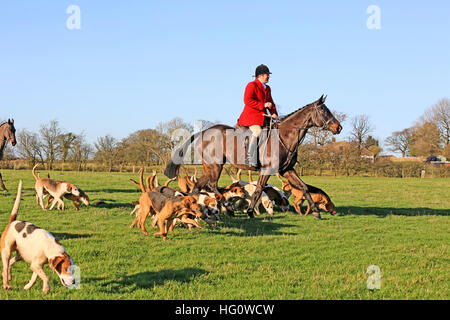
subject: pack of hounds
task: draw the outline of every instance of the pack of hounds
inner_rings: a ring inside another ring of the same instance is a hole
[[[215,229],[221,214],[232,217],[239,210],[245,213],[252,196],[256,189],[256,184],[249,170],[249,181],[243,181],[239,170],[236,178],[228,173],[232,181],[230,185],[219,188],[219,193],[213,193],[203,190],[197,194],[193,192],[197,182],[196,173],[191,177],[186,171],[184,177],[179,175],[175,178],[168,180],[163,186],[159,185],[156,172],[146,178],[146,186],[143,181],[144,169],[140,169],[138,182],[130,178],[132,183],[138,186],[142,192],[130,215],[135,215],[130,228],[137,226],[144,234],[149,235],[144,224],[149,216],[152,221],[152,227],[160,229],[153,236],[160,236],[167,242],[167,235],[178,225],[184,226],[190,230],[194,227],[202,230],[200,220],[204,221],[208,226]],[[62,284],[67,287],[75,284],[74,263],[64,247],[51,233],[29,222],[16,220],[21,200],[22,182],[20,180],[16,199],[7,225],[1,237],[0,249],[1,253],[3,286],[5,290],[10,290],[11,272],[12,266],[18,261],[22,260],[28,263],[33,273],[31,278],[24,290],[30,289],[39,277],[43,283],[43,291],[46,295],[50,289],[49,278],[42,269],[46,263],[58,276]],[[82,204],[90,206],[89,197],[75,184],[65,181],[57,181],[50,178],[42,178],[35,172],[37,165],[31,171],[35,179],[36,203],[44,210],[52,210],[55,206],[59,210],[65,210],[64,198],[72,201],[77,211]],[[281,189],[273,185],[267,185],[255,209],[256,214],[260,215],[262,209],[273,217],[275,209],[285,212],[290,210],[289,198],[293,196],[293,206],[297,213],[305,216],[310,213],[310,206],[303,215],[301,206],[305,199],[303,191],[294,188],[277,174],[278,178],[282,185]],[[321,189],[308,185],[311,196],[319,208],[335,215],[337,210],[328,195]],[[178,190],[169,186],[178,179]],[[15,251],[15,256],[10,258]]]

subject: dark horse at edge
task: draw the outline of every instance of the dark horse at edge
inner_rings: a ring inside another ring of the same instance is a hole
[[[276,173],[267,169],[271,166],[289,181],[293,187],[303,190],[313,213],[316,218],[321,218],[318,208],[313,201],[308,191],[308,187],[300,178],[294,168],[297,161],[299,146],[310,128],[316,127],[331,131],[335,135],[343,131],[340,123],[333,115],[325,104],[327,98],[323,96],[316,101],[281,118],[278,123],[278,134],[275,138],[271,135],[266,139],[278,139],[279,150],[276,162],[263,165],[258,169],[236,161],[237,148],[235,143],[226,143],[226,131],[238,129],[224,125],[217,125],[195,134],[174,152],[171,159],[166,167],[164,174],[170,178],[175,178],[182,162],[174,163],[174,155],[182,159],[185,155],[190,145],[200,136],[209,136],[211,130],[222,132],[223,159],[214,163],[205,161],[205,157],[214,156],[208,153],[212,149],[207,147],[214,142],[210,139],[203,139],[193,147],[201,156],[204,173],[196,185],[196,191],[203,189],[218,193],[217,185],[223,168],[224,163],[228,162],[237,168],[247,170],[260,171],[257,187],[247,211],[248,215],[253,218],[254,208],[262,193],[263,189],[270,177]],[[261,158],[261,146],[259,152]]]
[[[15,134],[16,130],[14,126],[14,119],[10,120],[9,118],[8,121],[1,124],[0,125],[0,160],[3,160],[4,150],[8,141],[10,141],[13,147],[14,146],[16,145],[16,139]],[[4,184],[1,173],[0,174],[0,186],[4,192],[8,191]]]

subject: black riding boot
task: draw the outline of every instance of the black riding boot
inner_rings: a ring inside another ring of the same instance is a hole
[[[248,148],[247,152],[246,163],[247,164],[252,167],[258,167],[258,137],[256,137],[252,135],[249,140]]]

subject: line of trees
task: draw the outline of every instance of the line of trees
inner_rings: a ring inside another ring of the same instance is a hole
[[[19,128],[16,135],[18,143],[15,148],[9,147],[6,151],[5,159],[17,157],[27,160],[31,166],[39,162],[53,170],[55,162],[64,164],[70,162],[70,168],[78,170],[86,170],[87,164],[94,162],[101,165],[102,170],[111,171],[115,168],[125,166],[150,166],[154,165],[165,166],[175,144],[170,138],[175,129],[184,129],[192,133],[194,128],[178,117],[173,120],[159,123],[154,129],[139,130],[120,140],[108,135],[99,138],[92,144],[88,143],[83,132],[78,134],[62,129],[56,119],[42,125],[37,132]],[[338,173],[352,174],[362,168],[364,161],[376,163],[383,150],[380,142],[373,135],[375,128],[367,115],[356,115],[350,119],[345,113],[333,112],[336,118],[351,130],[345,141],[336,141],[330,132],[318,129],[311,129],[299,151],[299,163],[302,169],[329,170]],[[413,127],[392,133],[384,142],[389,151],[401,153],[403,157],[408,155],[417,156],[443,155],[450,159],[450,99],[442,99],[424,113]],[[215,123],[204,121],[202,127],[209,127]]]
[[[192,127],[179,118],[174,118],[172,121],[159,123],[155,129],[149,129],[139,130],[120,140],[108,135],[98,138],[92,145],[87,141],[84,133],[77,134],[72,132],[68,132],[61,128],[58,120],[53,120],[46,124],[41,125],[39,130],[35,132],[24,129],[19,129],[16,134],[18,143],[16,147],[7,149],[6,159],[16,157],[27,160],[30,166],[40,163],[47,166],[49,170],[53,169],[55,162],[65,163],[70,162],[76,166],[76,171],[85,170],[89,161],[99,162],[108,171],[112,171],[114,166],[127,164],[144,165],[165,165],[169,159],[174,144],[169,137],[175,129],[185,129],[192,133]]]
[[[408,155],[413,156],[422,156],[426,157],[432,155],[442,155],[450,159],[450,99],[444,98],[427,110],[418,120],[414,126],[393,133],[386,139],[385,143],[389,148],[390,151],[401,153],[403,158]]]

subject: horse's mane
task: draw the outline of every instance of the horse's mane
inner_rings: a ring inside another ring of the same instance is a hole
[[[298,109],[290,113],[289,114],[282,117],[280,117],[279,121],[281,122],[287,120],[287,118],[288,118],[299,111],[300,111],[313,104],[312,102],[311,104],[309,104]]]

